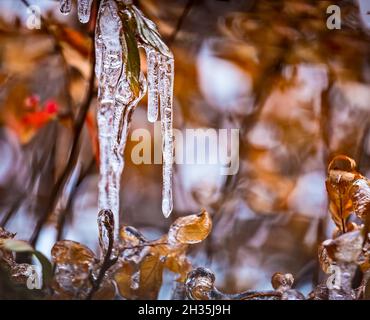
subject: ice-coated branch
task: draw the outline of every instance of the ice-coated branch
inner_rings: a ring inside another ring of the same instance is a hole
[[[112,210],[116,221],[115,235],[118,236],[119,224],[119,207],[120,181],[124,165],[124,152],[133,112],[136,107],[145,94],[148,86],[148,118],[149,122],[156,122],[160,113],[162,137],[163,167],[162,210],[165,217],[169,216],[173,208],[172,189],[173,137],[173,96],[174,74],[174,60],[173,55],[162,40],[154,23],[145,17],[130,1],[122,0],[102,0],[99,7],[95,36],[96,63],[95,70],[98,81],[98,101],[97,120],[99,132],[100,158],[99,210]],[[84,23],[89,22],[92,0],[78,0],[78,11],[79,20]],[[140,69],[140,63],[139,46],[145,49],[147,62],[147,81]],[[66,14],[71,11],[71,1],[61,0],[60,5],[61,11]]]
[[[258,291],[250,290],[234,294],[224,294],[215,287],[215,275],[208,269],[201,267],[190,271],[185,282],[186,295],[193,300],[301,300],[305,299],[304,295],[298,291],[291,288],[293,284],[294,280],[293,276],[290,274],[275,273],[272,277],[271,282],[274,290],[266,291]]]

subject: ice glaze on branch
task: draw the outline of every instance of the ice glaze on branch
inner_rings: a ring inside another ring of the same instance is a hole
[[[95,70],[99,85],[98,92],[98,105],[97,120],[99,129],[100,157],[99,210],[111,210],[115,216],[116,224],[116,236],[119,228],[119,204],[120,180],[124,165],[124,152],[132,116],[134,110],[146,92],[148,81],[148,118],[149,122],[155,122],[160,114],[162,137],[163,167],[162,211],[165,216],[169,216],[173,209],[172,188],[173,138],[172,124],[173,118],[173,98],[174,64],[173,55],[162,40],[154,23],[145,17],[130,1],[120,0],[101,0],[96,27],[95,49],[96,53],[96,65]],[[79,20],[84,23],[89,22],[92,0],[78,0],[78,12]],[[139,46],[145,49],[147,61],[147,82],[140,69],[140,63]],[[62,13],[67,14],[71,11],[71,0],[60,0],[60,6]]]

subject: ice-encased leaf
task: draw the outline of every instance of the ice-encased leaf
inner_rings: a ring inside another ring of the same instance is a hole
[[[141,89],[140,80],[140,57],[137,40],[136,39],[136,24],[129,11],[125,10],[124,12],[120,12],[120,15],[123,26],[125,43],[126,45],[126,53],[124,57],[125,59],[126,68],[127,80],[131,87],[131,90],[134,92],[135,96],[139,96],[139,93]]]
[[[114,284],[112,280],[106,279],[105,279],[101,285],[98,291],[94,294],[93,299],[94,300],[113,300],[116,294],[116,289]]]
[[[318,256],[320,265],[322,269],[325,273],[329,273],[331,267],[333,263],[333,261],[329,256],[327,250],[323,244],[320,244],[318,250]]]
[[[30,264],[22,263],[20,264],[16,264],[12,267],[11,272],[11,279],[20,284],[26,284],[28,279],[32,276],[33,272],[34,272],[32,267]]]
[[[140,265],[139,276],[139,287],[137,291],[138,295],[142,299],[157,299],[159,291],[162,285],[163,263],[158,255],[147,255],[143,260]]]
[[[130,10],[135,18],[137,26],[141,41],[146,44],[149,45],[160,52],[160,53],[169,58],[173,58],[173,54],[162,40],[156,26],[152,21],[145,17],[141,11],[137,8],[131,5]]]
[[[77,242],[69,240],[63,240],[56,243],[53,247],[51,253],[52,258],[53,262],[59,265],[74,265],[81,268],[84,272],[85,271],[89,270],[91,266],[95,259],[95,255],[90,249],[83,245]]]
[[[127,299],[133,299],[135,296],[135,292],[132,285],[132,278],[135,272],[135,269],[133,265],[129,263],[123,263],[116,273],[114,275],[114,279],[117,285],[119,292],[121,296]]]
[[[158,254],[147,254],[137,265],[125,262],[121,264],[121,265],[115,273],[114,278],[121,296],[127,299],[157,299],[159,291],[162,285],[162,277],[164,265]]]
[[[354,213],[361,219],[365,221],[370,209],[370,181],[365,177],[356,171],[356,162],[352,159],[346,156],[341,155],[333,158],[328,167],[328,176],[326,181],[326,185],[330,201],[329,206],[333,221],[334,221],[341,233],[347,232],[356,229],[356,227],[353,223],[349,221],[349,216]]]
[[[123,226],[120,231],[120,249],[123,253],[122,254],[125,261],[132,261],[138,265],[145,255],[149,252],[150,248],[149,246],[145,246],[145,244],[149,244],[149,241],[142,235],[140,231],[139,231],[133,227],[129,226]]]
[[[348,192],[356,178],[357,180],[356,164],[353,159],[345,156],[336,156],[331,162],[328,167],[328,176],[326,180],[326,186],[330,200],[329,207],[333,220],[337,226],[342,232],[346,232],[347,220],[352,211],[352,202],[349,196]],[[338,163],[348,165],[343,169],[337,167]]]
[[[204,240],[209,234],[212,228],[212,221],[208,212],[203,210],[200,214],[187,216],[178,218],[171,226],[168,235],[168,240],[170,244],[178,244],[176,243],[185,244],[193,244],[198,243]]]
[[[355,230],[357,231],[348,232],[334,239],[330,239],[323,242],[323,246],[327,251],[328,255],[331,259],[335,261],[346,262],[350,263],[351,262],[356,262],[360,255],[362,251],[363,237],[360,230]]]
[[[12,239],[15,237],[15,234],[9,232],[1,227],[0,228],[0,263],[3,262],[8,266],[11,266],[14,262],[13,252],[6,250],[3,248],[2,247],[2,243],[7,240]]]
[[[354,212],[360,219],[365,220],[370,211],[370,186],[369,181],[366,177],[361,177],[354,182],[349,192],[353,203],[353,208]]]
[[[56,243],[53,247],[51,253],[52,259],[55,264],[55,272],[53,284],[54,293],[56,298],[67,299],[84,299],[90,291],[91,286],[90,275],[93,268],[94,267],[95,257],[94,253],[87,247],[77,242],[69,240],[64,240]]]

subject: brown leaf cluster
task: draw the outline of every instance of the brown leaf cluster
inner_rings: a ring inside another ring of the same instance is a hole
[[[178,275],[177,281],[184,282],[187,274],[191,269],[191,264],[186,255],[187,250],[190,245],[198,243],[204,240],[210,233],[212,226],[212,222],[210,216],[207,211],[203,210],[200,214],[187,216],[178,218],[171,226],[167,234],[154,241],[149,241],[138,231],[131,227],[123,227],[120,234],[121,235],[123,259],[120,262],[120,266],[115,275],[115,279],[122,296],[130,299],[134,298],[145,299],[156,299],[161,286],[163,270],[166,269]]]

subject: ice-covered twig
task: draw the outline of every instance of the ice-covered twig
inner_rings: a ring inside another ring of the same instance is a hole
[[[97,19],[95,44],[96,52],[96,63],[95,70],[99,85],[98,92],[98,103],[97,120],[99,131],[100,155],[99,210],[111,210],[115,216],[116,224],[115,234],[118,235],[119,225],[119,206],[120,180],[124,165],[124,152],[133,111],[146,92],[146,80],[140,70],[140,62],[139,47],[143,47],[146,53],[148,69],[147,73],[148,83],[148,119],[151,123],[156,121],[160,110],[160,116],[162,133],[163,169],[162,211],[165,216],[169,216],[173,208],[172,189],[173,136],[172,126],[173,118],[173,99],[174,65],[173,55],[162,40],[154,23],[145,17],[130,1],[122,0],[101,0]],[[78,14],[81,22],[88,22],[92,0],[78,0]],[[68,13],[71,9],[71,2],[66,0],[61,0],[61,12]]]
[[[306,297],[298,291],[290,288],[293,284],[294,280],[293,276],[290,274],[275,273],[272,278],[271,282],[275,290],[265,291],[256,291],[250,290],[235,294],[226,294],[219,291],[215,286],[215,275],[208,269],[200,267],[190,272],[187,277],[185,284],[186,293],[190,299],[195,300],[302,300]]]

